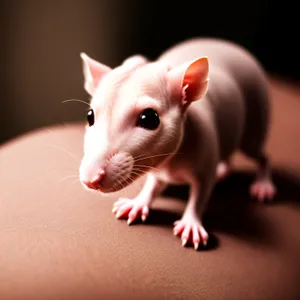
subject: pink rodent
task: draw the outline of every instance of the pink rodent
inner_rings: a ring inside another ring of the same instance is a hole
[[[81,54],[85,82],[84,87],[91,97],[90,108],[84,141],[84,154],[80,167],[80,179],[85,188],[107,193],[119,191],[143,175],[147,176],[144,186],[135,199],[120,198],[114,205],[113,212],[117,218],[126,217],[129,225],[139,217],[145,222],[151,203],[168,184],[187,184],[190,188],[189,198],[183,216],[174,223],[174,234],[181,236],[183,246],[191,242],[197,250],[200,244],[206,245],[209,237],[202,223],[202,218],[215,183],[227,174],[230,168],[230,158],[235,151],[239,150],[256,162],[258,167],[257,176],[250,188],[251,194],[261,200],[272,199],[276,191],[271,178],[270,163],[264,149],[270,122],[269,96],[266,78],[263,68],[247,50],[231,42],[213,38],[194,38],[180,43],[167,50],[154,62],[141,55],[135,55],[125,60],[120,66],[113,68],[96,61],[85,54]]]

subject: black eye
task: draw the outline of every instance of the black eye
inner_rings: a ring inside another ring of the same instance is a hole
[[[137,126],[150,130],[154,130],[155,129],[159,126],[160,122],[159,116],[157,112],[154,110],[150,108],[146,109],[140,114],[140,115],[137,121]]]
[[[94,113],[92,109],[90,109],[87,114],[87,119],[89,126],[92,126],[94,123]]]

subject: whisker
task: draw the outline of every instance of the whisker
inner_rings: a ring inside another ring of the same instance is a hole
[[[79,171],[74,169],[64,168],[54,168],[49,170],[45,169],[42,173],[42,175],[50,174],[52,179],[54,177],[56,179],[58,175],[53,172],[57,171],[57,170],[61,171],[68,170],[66,171],[72,171],[71,175],[73,175],[75,177],[79,177]],[[54,174],[56,176],[52,176],[53,174],[54,173]],[[62,182],[64,180],[63,178]],[[67,172],[69,173],[71,172]],[[74,173],[75,172],[77,173]]]
[[[77,178],[76,180],[71,183],[71,185],[76,184],[74,183],[80,182],[80,179]]]
[[[143,169],[133,167],[133,169],[131,170],[139,172],[143,172],[143,174],[148,174],[148,171],[142,170]]]
[[[71,157],[75,159],[76,161],[80,163],[80,159],[78,158],[74,155],[65,149],[57,145],[49,144],[47,145],[50,147],[52,147],[62,151],[63,152],[67,154]]]
[[[148,174],[148,172],[143,170],[137,169],[132,169],[132,172],[131,173],[138,176],[143,175],[141,176]]]
[[[73,171],[77,173],[79,173],[79,170],[78,169],[68,168],[54,168],[50,170],[50,172],[59,171],[57,170],[61,171],[62,170]]]
[[[145,156],[147,155],[143,153],[143,154],[138,155],[132,158],[134,159],[134,160],[138,158],[140,158],[144,156]]]
[[[130,179],[130,183],[128,184],[132,184],[134,181],[134,177],[133,179],[130,175],[128,178],[129,181]]]
[[[122,184],[123,189],[124,189],[125,197],[128,198],[128,184],[129,186],[127,179],[125,179],[125,184],[126,182],[127,186],[124,186],[123,188],[123,186]]]
[[[132,184],[132,182],[133,184],[135,180],[134,179],[133,177],[132,179],[131,173],[130,175],[125,181],[127,182],[128,186]]]
[[[61,103],[63,104],[69,102],[78,102],[83,103],[89,106],[90,108],[90,104],[88,102],[78,99],[66,99],[68,100],[63,100]]]
[[[133,170],[132,170],[131,174],[138,176],[143,175],[142,173],[139,173]],[[133,177],[132,179],[131,177],[132,183],[134,181]]]
[[[138,177],[140,176],[144,176],[146,174],[147,176],[147,172],[142,173],[140,169],[135,169],[133,168],[131,172],[133,175],[137,175]],[[143,184],[143,182],[139,182],[139,188],[141,191]],[[133,184],[134,180],[131,176],[129,177]],[[136,171],[138,172],[135,172]]]
[[[179,154],[184,154],[181,152],[172,152],[168,153],[163,153],[152,156],[146,157],[149,158],[150,158],[163,155],[164,157],[164,155]],[[138,155],[132,158],[136,159],[139,158],[140,158],[144,156],[146,156],[146,154],[144,153],[139,155]]]
[[[71,176],[67,176],[60,180],[60,182],[61,184],[64,180],[72,178],[77,178],[79,180],[77,175],[69,175]]]
[[[66,187],[65,192],[69,190],[72,185],[79,181],[81,181],[77,178],[76,180],[72,182]]]
[[[137,167],[141,167],[148,168],[158,171],[162,172],[160,171],[163,171],[159,169],[148,165],[135,165]]]
[[[126,179],[126,182],[128,183],[128,187],[130,184],[133,184],[135,180],[133,180],[135,179],[131,177],[131,174],[128,178],[129,181],[130,179],[129,184]]]
[[[134,169],[136,170],[133,169],[131,173],[138,176],[139,178],[139,176],[143,176],[148,175],[148,173],[143,171],[144,170],[137,169],[139,170]],[[140,190],[142,190],[142,189],[144,185],[144,184],[143,182],[139,182],[139,183],[138,185]],[[133,182],[133,179],[132,180]]]
[[[126,199],[127,197],[127,190],[125,186],[123,184],[121,180],[117,180],[117,183],[122,186],[122,190],[124,190],[125,196]]]
[[[165,156],[175,154],[181,154],[183,153],[173,152],[171,153],[169,153],[159,154],[147,157],[136,159],[135,162],[146,159],[150,159],[151,158]]]

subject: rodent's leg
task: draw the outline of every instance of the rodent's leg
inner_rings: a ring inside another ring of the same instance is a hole
[[[138,195],[133,199],[124,198],[120,198],[117,202],[114,203],[114,207],[112,211],[116,216],[116,218],[129,217],[127,222],[129,226],[133,221],[137,219],[138,216],[141,216],[142,221],[145,221],[149,213],[149,207],[154,198],[158,196],[162,191],[166,185],[165,183],[159,180],[152,173],[148,173],[146,181],[142,189]]]
[[[197,250],[201,241],[204,246],[206,246],[209,237],[202,223],[201,218],[205,208],[207,200],[208,200],[213,186],[214,181],[212,180],[198,181],[200,180],[194,180],[190,186],[190,193],[188,202],[182,218],[174,223],[174,235],[181,235],[182,246],[185,246],[190,239],[193,244],[196,251]]]
[[[259,201],[272,200],[272,199],[276,193],[276,188],[273,183],[272,180],[270,163],[268,158],[267,157],[264,153],[261,153],[257,155],[247,155],[249,156],[255,160],[256,160],[259,166],[255,182],[250,186],[250,192],[252,196],[257,198]]]

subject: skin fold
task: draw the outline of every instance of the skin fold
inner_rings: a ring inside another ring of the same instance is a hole
[[[126,59],[121,65],[113,69],[81,53],[86,90],[91,96],[91,115],[86,130],[84,144],[84,155],[80,167],[80,178],[85,188],[107,193],[119,190],[146,173],[147,178],[143,188],[135,199],[120,198],[114,205],[113,212],[117,218],[128,218],[128,225],[140,217],[144,222],[148,215],[151,204],[168,184],[188,184],[190,188],[189,199],[181,219],[174,223],[174,234],[180,236],[183,246],[191,242],[197,250],[201,242],[205,246],[209,237],[202,223],[202,218],[212,190],[217,180],[224,178],[230,170],[230,158],[235,151],[239,150],[257,163],[257,176],[250,188],[251,194],[261,201],[272,198],[276,191],[271,179],[270,164],[264,149],[270,120],[269,97],[266,79],[263,69],[252,55],[240,46],[223,40],[207,38],[195,38],[175,45],[162,54],[156,61],[151,62],[141,55],[135,55]],[[147,109],[155,110],[155,117],[159,116],[159,125],[152,129],[140,127],[139,122]]]

